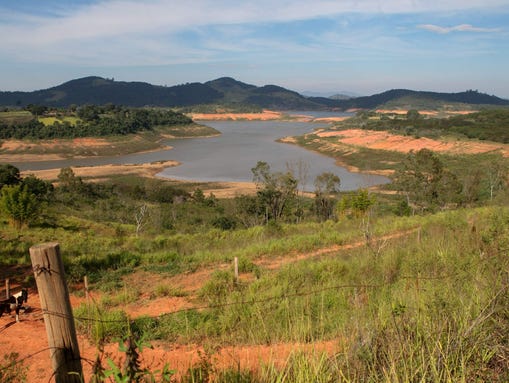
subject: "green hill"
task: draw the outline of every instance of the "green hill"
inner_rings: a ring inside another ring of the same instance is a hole
[[[347,100],[343,100],[339,102],[342,108],[352,108],[371,109],[383,107],[404,107],[407,109],[420,109],[424,108],[435,109],[446,106],[446,104],[458,104],[478,106],[485,105],[508,106],[509,100],[505,100],[498,97],[489,95],[472,90],[456,93],[446,93],[422,91],[417,91],[402,89],[394,89],[388,91],[370,96],[359,97]]]
[[[401,89],[390,90],[376,95],[344,99],[337,99],[322,97],[306,97],[294,91],[275,85],[265,85],[261,87],[241,82],[229,77],[224,77],[203,83],[189,83],[173,86],[158,86],[143,82],[126,82],[92,76],[73,80],[51,88],[29,92],[0,92],[0,106],[24,107],[30,104],[54,107],[63,107],[88,104],[98,105],[111,104],[136,107],[148,106],[165,107],[182,107],[208,104],[241,105],[248,105],[262,108],[311,110],[324,109],[334,109],[345,110],[353,108],[370,109],[388,106],[392,107],[419,108],[441,108],[457,105],[493,105],[502,106],[509,105],[509,101],[472,90],[456,93],[425,92]]]

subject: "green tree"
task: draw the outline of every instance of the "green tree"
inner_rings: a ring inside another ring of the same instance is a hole
[[[400,191],[406,194],[409,205],[412,204],[421,210],[433,209],[436,207],[444,208],[448,203],[458,202],[462,190],[462,186],[455,175],[446,169],[437,155],[430,150],[426,149],[422,149],[417,152],[411,151],[407,156],[403,162],[401,168],[397,170],[394,176],[394,183]]]
[[[340,185],[340,177],[330,172],[324,172],[316,177],[314,184],[315,186],[315,210],[320,220],[326,220],[332,218],[334,214],[334,207],[336,203]]]
[[[21,177],[20,172],[18,168],[10,164],[3,164],[1,165],[0,166],[0,189],[5,185],[15,185],[20,183],[21,181]]]
[[[359,217],[366,215],[371,207],[376,203],[376,199],[375,195],[371,194],[368,189],[359,189],[355,194],[351,194],[343,196],[337,204],[338,215],[345,215]]]
[[[270,167],[265,161],[258,161],[256,167],[252,168],[253,179],[257,187],[257,197],[262,207],[265,211],[266,221],[273,220],[277,222],[296,199],[298,182],[294,176],[290,171],[286,172],[271,172]]]
[[[54,189],[54,188],[51,182],[42,180],[33,175],[28,175],[22,179],[21,184],[26,187],[29,192],[34,194],[39,199],[46,199]]]
[[[1,204],[2,208],[8,216],[10,221],[13,226],[19,229],[29,224],[36,215],[39,209],[40,203],[35,195],[29,192],[27,186],[17,185],[12,185],[10,186],[6,186],[1,189]]]
[[[61,169],[57,177],[59,182],[60,187],[64,189],[69,192],[75,192],[79,191],[83,186],[83,181],[81,177],[75,175],[75,174],[71,167],[66,167]]]
[[[418,110],[412,109],[410,110],[408,110],[406,115],[406,119],[410,121],[416,121],[420,119],[421,117],[420,112],[419,114]]]

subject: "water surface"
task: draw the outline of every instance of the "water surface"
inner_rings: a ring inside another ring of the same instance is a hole
[[[167,144],[174,149],[119,156],[90,158],[24,163],[12,163],[21,170],[37,170],[75,166],[92,166],[110,164],[119,164],[148,163],[158,161],[175,160],[181,162],[180,166],[168,168],[157,175],[173,179],[211,182],[230,181],[252,181],[252,169],[260,161],[267,161],[273,171],[286,171],[290,168],[294,170],[294,175],[299,176],[299,168],[304,169],[299,178],[305,179],[306,189],[312,191],[315,177],[324,172],[332,172],[341,178],[341,190],[352,190],[388,182],[387,177],[356,173],[352,173],[341,167],[336,166],[334,159],[325,156],[294,145],[275,142],[278,138],[301,135],[327,125],[312,123],[272,121],[211,121],[203,123],[216,129],[223,134],[215,137],[167,140]]]
[[[301,135],[327,125],[322,124],[272,121],[210,121],[204,123],[220,131],[222,135],[217,137],[182,140],[173,140],[168,142],[173,148],[173,159],[183,163],[182,165],[164,170],[159,175],[170,178],[184,180],[219,181],[252,181],[252,174],[251,169],[256,166],[258,161],[264,161],[268,163],[273,171],[286,171],[293,168],[295,176],[299,175],[299,168],[307,170],[300,173],[306,177],[306,190],[314,190],[313,182],[318,175],[324,172],[330,172],[336,174],[341,178],[341,190],[351,190],[388,182],[386,177],[356,173],[352,173],[341,167],[335,165],[334,159],[325,156],[294,145],[276,142],[278,138]]]

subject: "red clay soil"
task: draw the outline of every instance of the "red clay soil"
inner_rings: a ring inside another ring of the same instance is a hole
[[[412,150],[417,151],[424,148],[438,152],[444,152],[454,154],[467,154],[484,153],[500,151],[505,157],[509,156],[509,145],[498,143],[492,143],[473,141],[467,141],[437,140],[426,138],[414,138],[410,136],[405,136],[393,134],[385,131],[376,131],[357,129],[349,129],[340,131],[324,131],[317,134],[320,137],[334,137],[339,142],[343,144],[360,147],[365,147],[373,149],[381,149],[406,153]]]
[[[27,382],[34,383],[45,383],[53,381],[49,350],[42,313],[40,309],[35,308],[29,313],[22,314],[22,320],[16,324],[14,317],[6,316],[0,318],[0,346],[4,354],[15,350],[19,355],[19,360],[24,360],[23,365],[28,367]],[[240,365],[242,369],[256,370],[263,364],[273,364],[277,366],[282,366],[292,353],[298,351],[313,353],[325,353],[332,355],[340,351],[340,345],[338,340],[326,341],[309,344],[291,343],[268,345],[240,346],[232,346],[220,348],[213,353],[210,357],[212,363],[215,368],[236,368]],[[153,347],[144,349],[142,355],[142,366],[148,367],[153,371],[161,368],[166,364],[181,374],[185,373],[188,368],[199,363],[201,356],[207,354],[202,346],[193,344],[188,345],[172,344],[160,342],[152,342]],[[123,360],[123,354],[119,352],[117,343],[111,343],[104,346],[104,353],[99,353],[95,345],[91,344],[84,336],[78,336],[78,340],[85,378],[87,382],[91,374],[93,361],[101,354],[103,366],[107,366],[105,358],[109,358],[119,363]],[[32,294],[30,299],[34,302],[38,302],[37,294]]]
[[[16,324],[14,316],[4,315],[0,320],[0,347],[4,355],[12,351],[18,353],[20,359],[25,359],[24,365],[28,367],[28,383],[44,383],[52,381],[52,372],[45,327],[37,293],[30,291],[29,300],[30,311],[21,314],[21,321]],[[289,343],[266,345],[246,345],[222,347],[217,348],[210,357],[213,365],[217,368],[225,368],[230,367],[254,370],[265,364],[284,365],[292,352],[299,351],[313,353],[325,353],[331,355],[341,350],[340,340],[332,340],[307,344]],[[163,297],[153,298],[147,293],[141,294],[136,304],[128,304],[123,308],[131,318],[142,316],[155,316],[193,307],[193,296],[197,291],[211,277],[212,269],[202,269],[193,273],[181,274],[165,281],[188,295],[181,297]],[[167,363],[173,369],[182,374],[191,366],[200,362],[200,356],[206,352],[201,345],[186,345],[152,342],[153,348],[143,350],[143,364],[153,370],[160,369]],[[352,244],[336,245],[302,254],[293,254],[283,257],[268,259],[258,259],[256,263],[271,271],[286,264],[307,258],[319,256],[366,245],[364,240]],[[85,377],[87,382],[90,375],[92,361],[96,359],[98,352],[96,346],[92,344],[83,336],[78,336],[80,350]],[[118,362],[123,355],[118,351],[118,343],[105,344],[103,359],[108,357]],[[375,240],[381,242],[411,234],[414,230],[389,234]],[[84,302],[85,298],[71,295],[71,303],[74,308]],[[136,279],[143,279],[149,275],[128,276],[127,282],[136,283]],[[225,264],[214,266],[214,270],[228,268],[232,265]],[[94,292],[91,299],[100,299],[99,294]],[[151,275],[157,280],[151,281],[157,283],[160,276]]]

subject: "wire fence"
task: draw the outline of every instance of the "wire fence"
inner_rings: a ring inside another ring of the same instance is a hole
[[[180,313],[203,310],[214,310],[234,306],[252,305],[265,303],[280,300],[293,299],[320,294],[329,291],[337,291],[345,289],[373,289],[382,288],[394,284],[394,282],[386,282],[371,284],[340,284],[307,291],[279,295],[256,299],[241,300],[209,305],[196,305],[192,307],[183,308],[152,316],[143,315],[143,317],[149,319],[159,319],[167,316],[176,315]],[[463,275],[464,277],[473,276],[465,269],[455,273],[444,275],[421,275],[420,273],[415,275],[399,275],[398,279],[403,280],[426,281],[443,280],[457,278]],[[64,314],[43,309],[39,307],[32,307],[36,310],[40,310],[45,315],[55,316],[79,321],[104,324],[113,323],[126,323],[125,319],[106,319],[77,316],[70,317]],[[12,362],[0,367],[0,373],[24,363],[38,355],[44,352],[52,350],[50,346],[28,354],[20,359],[16,359]],[[2,332],[15,323],[15,321],[5,326],[0,331]],[[80,358],[88,363],[94,363],[86,358]],[[476,262],[483,263],[481,259]]]

